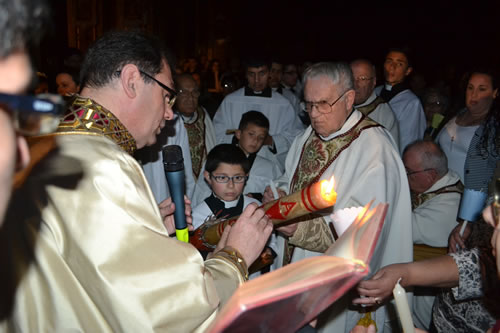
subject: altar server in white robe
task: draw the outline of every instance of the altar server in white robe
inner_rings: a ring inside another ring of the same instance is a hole
[[[269,121],[263,114],[257,111],[250,111],[243,114],[238,130],[235,133],[235,138],[234,142],[244,153],[249,160],[251,168],[249,172],[249,176],[244,189],[244,193],[262,201],[262,195],[267,185],[272,181],[282,175],[282,170],[278,167],[278,163],[275,156],[265,149],[262,149],[263,143],[268,134],[269,128]],[[209,195],[211,191],[202,172],[199,177],[195,187],[195,191],[192,201],[194,206],[198,205]]]
[[[374,272],[389,263],[408,262],[412,260],[411,202],[407,179],[404,167],[391,135],[383,127],[353,108],[355,96],[353,77],[349,65],[341,63],[318,63],[307,69],[304,75],[304,93],[306,109],[309,113],[311,120],[311,125],[304,134],[295,140],[287,157],[285,174],[280,179],[280,195],[297,191],[314,182],[335,176],[335,190],[337,194],[337,200],[333,210],[339,210],[348,207],[365,205],[371,201],[389,203],[389,207],[382,231],[370,265],[370,270]],[[284,262],[301,260],[308,257],[321,255],[335,240],[329,227],[331,209],[318,213],[315,218],[278,229],[289,238],[283,249]],[[321,314],[317,326],[321,332],[350,332],[364,313],[347,309],[351,302],[351,295],[346,295]],[[380,305],[372,315],[380,332],[389,332],[388,326],[392,323],[397,325],[397,319],[390,317],[385,308],[394,306],[390,302],[386,305]],[[270,189],[265,189],[264,202],[270,200],[272,196]],[[293,252],[288,250],[288,245],[295,246]]]
[[[196,229],[203,224],[206,220],[215,216],[219,218],[231,218],[240,215],[249,204],[254,203],[260,205],[260,201],[243,194],[251,165],[251,161],[246,157],[244,151],[234,145],[228,144],[222,144],[215,147],[210,152],[207,157],[207,161],[203,175],[207,184],[209,185],[211,192],[200,204],[193,208],[193,225]],[[276,237],[273,233],[269,239],[266,246],[261,255],[271,258],[276,257]],[[250,279],[260,276],[261,272],[257,271],[250,275]]]
[[[400,145],[400,151],[403,151],[406,146],[410,143],[417,140],[422,139],[426,128],[426,120],[422,104],[417,96],[409,89],[409,85],[405,81],[406,77],[412,72],[413,68],[411,64],[408,50],[400,49],[391,49],[385,58],[384,67],[385,84],[376,88],[377,95],[382,97],[391,107],[399,123]]]
[[[384,101],[381,97],[376,95],[374,90],[376,85],[376,73],[375,66],[367,60],[359,59],[352,62],[350,65],[353,72],[355,92],[355,108],[367,116],[383,126],[390,132],[398,147],[399,147],[399,127],[398,122],[389,104]]]
[[[412,228],[414,244],[421,244],[440,249],[434,249],[435,253],[446,254],[449,234],[457,225],[457,215],[463,189],[463,185],[458,174],[448,168],[447,157],[441,148],[435,143],[431,141],[418,141],[407,146],[403,156],[403,160],[407,173],[408,180],[412,196]],[[415,326],[424,329],[429,329],[432,316],[434,297],[440,289],[425,288],[415,290],[413,315]],[[431,249],[426,248],[428,254]]]
[[[264,149],[268,149],[274,153],[283,166],[290,145],[294,138],[303,132],[301,122],[298,118],[296,113],[289,101],[280,94],[272,91],[268,84],[269,76],[269,64],[264,61],[254,60],[248,62],[246,70],[247,85],[225,97],[215,115],[213,121],[215,129],[217,143],[231,143],[234,132],[238,127],[242,114],[250,110],[260,111],[269,119],[270,125],[269,135],[264,144]]]

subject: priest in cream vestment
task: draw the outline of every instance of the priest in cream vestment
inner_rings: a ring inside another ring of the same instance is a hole
[[[286,168],[284,176],[279,179],[280,189],[289,193],[297,191],[314,182],[334,176],[337,199],[333,211],[354,206],[364,206],[373,199],[375,204],[387,202],[389,206],[383,229],[370,265],[371,272],[376,272],[379,268],[391,263],[412,261],[411,201],[404,167],[392,136],[380,125],[353,108],[354,97],[353,78],[351,70],[347,64],[318,63],[309,68],[305,73],[304,81],[305,105],[311,119],[311,125],[304,134],[295,140],[286,159]],[[282,242],[284,263],[297,261],[307,257],[321,255],[334,241],[334,236],[329,226],[331,209],[318,214],[305,222],[295,224],[280,230],[287,236],[287,240]],[[353,296],[348,294],[335,303],[320,315],[317,326],[321,332],[349,332],[356,324],[363,314],[355,310],[348,310]],[[388,317],[386,306],[381,306],[370,315],[376,321],[379,332],[389,332],[391,323],[397,325],[397,319]],[[265,197],[269,196],[269,189]]]
[[[164,207],[160,210],[139,164],[131,155],[135,149],[155,142],[155,136],[173,115],[172,106],[175,100],[172,77],[166,56],[156,41],[137,32],[118,32],[105,35],[88,51],[82,69],[84,89],[73,101],[55,134],[39,137],[35,141],[55,142],[57,148],[51,152],[36,166],[28,179],[12,200],[6,226],[2,231],[2,297],[2,318],[0,330],[26,332],[203,332],[214,319],[219,309],[248,275],[246,263],[251,264],[260,253],[273,228],[262,210],[247,209],[229,233],[225,246],[205,263],[195,247],[168,236],[172,231],[172,210]],[[238,235],[246,235],[242,242]]]

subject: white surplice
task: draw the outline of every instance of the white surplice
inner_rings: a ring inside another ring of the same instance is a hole
[[[406,146],[414,141],[422,139],[427,125],[423,107],[418,97],[410,90],[406,89],[394,96],[389,102],[390,105],[398,121],[399,127],[399,139],[400,137],[399,145],[400,151],[403,152]],[[379,96],[383,86],[381,86],[375,88],[375,91]]]
[[[381,103],[367,116],[374,120],[388,130],[397,144],[399,150],[399,125],[394,113],[391,107],[388,103]],[[355,106],[356,107],[362,107],[370,104],[378,97],[373,91],[372,93],[365,102]]]
[[[271,97],[245,96],[245,86],[225,97],[218,109],[213,119],[213,123],[215,128],[217,144],[224,143],[231,143],[233,138],[233,134],[226,134],[226,130],[233,130],[238,129],[241,118],[244,113],[254,110],[263,113],[268,119],[270,124],[269,133],[273,138],[277,156],[279,161],[284,165],[285,158],[293,139],[303,132],[303,126],[295,111],[289,101],[279,93],[271,92]],[[262,149],[269,149],[265,145]]]
[[[416,244],[423,244],[435,247],[446,247],[448,244],[448,237],[451,231],[457,224],[457,215],[461,197],[460,193],[442,193],[426,201],[412,211],[413,242]],[[452,185],[456,183],[460,180],[459,175],[450,169],[449,172],[439,180],[430,188],[424,193],[432,192],[444,187]]]

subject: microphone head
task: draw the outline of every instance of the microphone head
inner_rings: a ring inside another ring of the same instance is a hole
[[[183,157],[181,147],[178,145],[168,145],[163,148],[162,151],[163,160],[165,171],[172,172],[184,170]]]

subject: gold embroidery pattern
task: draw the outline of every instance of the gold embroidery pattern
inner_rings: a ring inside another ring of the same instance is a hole
[[[382,126],[377,123],[366,116],[362,116],[358,123],[345,133],[329,141],[324,141],[313,131],[304,145],[302,150],[298,166],[292,178],[291,187],[291,193],[295,192],[319,180],[322,175],[339,155],[343,151],[349,147],[359,136],[363,130],[373,127]]]
[[[324,141],[313,131],[305,143],[301,152],[299,163],[291,182],[291,193],[295,192],[319,180],[322,175],[335,159],[357,139],[362,131],[368,128],[382,126],[363,115],[356,125],[352,127],[349,131],[329,141]],[[332,244],[334,240],[328,227],[323,218],[311,214],[306,217],[307,221],[300,223],[293,236],[289,240],[285,241],[285,245],[283,261],[284,266],[291,261],[295,245],[311,251],[323,252]]]
[[[438,195],[446,193],[457,193],[462,194],[464,189],[464,185],[463,185],[460,180],[454,184],[446,186],[431,192],[417,194],[413,192],[411,194],[412,206],[412,210],[414,210],[425,202],[432,199]]]
[[[198,107],[197,114],[197,118],[195,122],[190,124],[184,123],[188,136],[193,172],[195,176],[195,179],[197,179],[201,170],[203,161],[205,159],[207,152],[206,153],[205,136],[205,114],[202,108]]]
[[[71,134],[103,135],[117,144],[124,150],[130,154],[133,154],[137,147],[136,142],[130,133],[120,121],[109,111],[89,98],[83,98],[78,96],[73,99],[71,104],[61,121],[57,130],[56,135]]]

